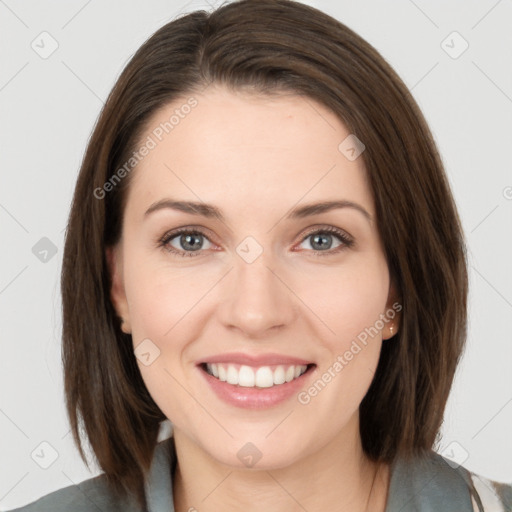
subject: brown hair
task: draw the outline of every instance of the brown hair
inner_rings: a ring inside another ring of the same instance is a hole
[[[162,106],[215,82],[235,90],[246,88],[262,94],[289,92],[315,99],[336,113],[347,128],[367,146],[362,155],[375,200],[378,225],[392,279],[398,290],[403,308],[399,333],[383,345],[379,364],[370,388],[360,407],[360,429],[364,451],[374,460],[392,462],[398,455],[406,457],[430,450],[435,443],[456,368],[466,337],[467,268],[461,226],[438,152],[424,118],[406,86],[378,52],[345,25],[314,8],[288,0],[240,0],[223,6],[212,13],[198,11],[181,17],[163,26],[137,51],[120,76],[108,98],[94,129],[80,170],[67,229],[62,269],[63,322],[63,354],[67,407],[74,438],[85,461],[80,435],[82,428],[113,489],[121,493],[132,489],[144,504],[143,480],[156,444],[159,424],[165,417],[149,395],[137,366],[130,335],[123,334],[110,297],[110,278],[104,249],[119,241],[130,174],[100,199],[93,192],[101,188],[129,158],[151,115]]]

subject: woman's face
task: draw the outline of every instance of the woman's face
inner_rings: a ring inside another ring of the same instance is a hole
[[[122,237],[111,256],[113,276],[112,299],[131,333],[140,371],[151,396],[177,429],[218,461],[238,468],[248,464],[247,455],[260,459],[257,467],[278,468],[314,453],[337,439],[358,439],[358,408],[374,376],[383,339],[388,338],[395,313],[388,269],[378,233],[374,205],[358,146],[335,114],[313,100],[290,95],[271,98],[210,86],[204,93],[172,103],[154,114],[140,143],[149,149],[134,169],[124,215]],[[304,208],[311,204],[341,202],[337,208]],[[171,201],[199,206],[172,209]],[[229,383],[207,373],[204,363],[216,363],[208,368]],[[306,366],[306,373],[294,378]]]

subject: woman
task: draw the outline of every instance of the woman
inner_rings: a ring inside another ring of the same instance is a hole
[[[54,493],[20,510],[147,510],[153,511],[266,510],[331,510],[370,511],[485,510],[487,498],[474,487],[476,476],[433,451],[458,361],[465,343],[467,279],[464,242],[456,209],[431,132],[407,88],[375,49],[342,24],[313,8],[287,0],[241,1],[223,6],[211,14],[197,11],[165,25],[140,48],[120,77],[106,103],[90,141],[79,176],[67,230],[62,279],[65,382],[68,412],[74,436],[85,460],[82,443],[87,440],[105,474]],[[173,425],[172,437],[158,443],[160,426],[167,418]],[[498,502],[498,489],[489,482],[491,498]]]

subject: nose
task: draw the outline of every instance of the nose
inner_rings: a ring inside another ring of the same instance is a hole
[[[286,280],[275,267],[264,251],[254,262],[248,263],[241,258],[235,257],[234,268],[223,287],[223,296],[217,311],[221,322],[229,329],[237,329],[252,338],[261,338],[269,335],[269,331],[284,327],[292,322],[297,312],[295,296]]]

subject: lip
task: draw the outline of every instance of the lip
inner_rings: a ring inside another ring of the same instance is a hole
[[[254,367],[283,364],[284,365],[310,365],[314,362],[294,357],[275,353],[271,353],[254,355],[237,352],[231,352],[207,357],[197,362],[198,367],[204,363],[232,363],[250,366]]]
[[[317,367],[315,364],[308,364],[308,368],[305,373],[289,382],[267,388],[245,387],[229,384],[218,379],[207,372],[205,368],[206,364],[199,364],[197,368],[211,389],[219,399],[232,406],[244,409],[252,409],[256,410],[267,409],[279,405],[297,395],[301,389],[307,388],[307,382],[311,377]],[[222,358],[222,363],[226,360]]]

